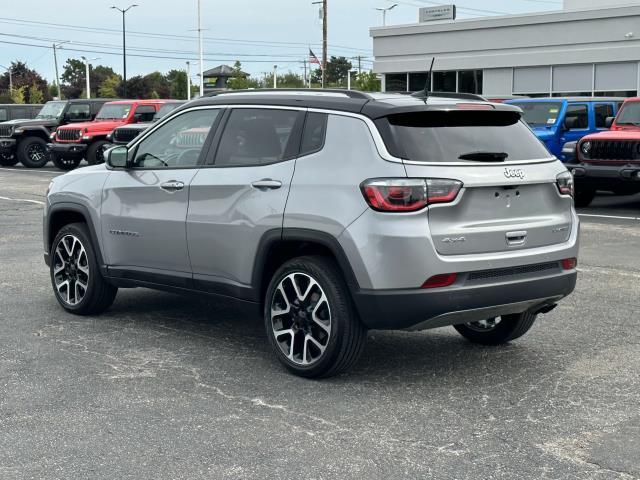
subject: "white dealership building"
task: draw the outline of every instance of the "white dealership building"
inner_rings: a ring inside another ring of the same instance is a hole
[[[459,20],[443,20],[405,25],[372,28],[370,32],[373,39],[374,71],[381,74],[383,91],[416,91],[424,88],[431,59],[436,57],[432,82],[433,91],[456,91],[495,96],[517,95],[540,96],[596,95],[635,96],[640,88],[640,5],[618,0],[565,0],[563,10],[542,13]]]

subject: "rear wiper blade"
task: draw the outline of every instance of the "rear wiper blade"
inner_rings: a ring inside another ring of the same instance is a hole
[[[462,160],[467,160],[485,162],[504,162],[508,158],[508,154],[504,152],[485,152],[480,151],[476,152],[471,152],[460,155],[458,158]]]

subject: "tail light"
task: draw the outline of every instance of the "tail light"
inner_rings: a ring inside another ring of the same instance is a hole
[[[426,289],[446,287],[452,285],[457,279],[457,273],[451,273],[449,274],[441,274],[433,276],[428,279],[424,283],[421,287],[422,289]]]
[[[577,266],[577,258],[569,258],[561,260],[563,270],[572,270],[576,268]]]
[[[568,171],[560,174],[556,177],[556,181],[558,189],[561,195],[567,195],[573,197],[574,195],[574,179],[572,174]]]
[[[384,212],[411,212],[420,210],[431,204],[452,202],[457,196],[462,186],[461,181],[445,179],[405,179],[373,179],[367,180],[360,185],[366,201],[374,210]]]

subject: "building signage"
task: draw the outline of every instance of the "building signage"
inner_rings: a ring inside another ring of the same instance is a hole
[[[456,20],[456,5],[442,5],[440,6],[429,7],[419,8],[419,22],[425,22],[441,20]]]

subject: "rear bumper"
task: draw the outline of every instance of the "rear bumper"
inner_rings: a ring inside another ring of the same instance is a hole
[[[66,158],[76,158],[78,157],[83,158],[87,148],[87,144],[77,143],[48,143],[47,146],[49,152],[63,156]]]
[[[17,140],[13,138],[3,137],[1,138],[0,139],[0,153],[8,154],[9,153],[13,153],[15,150],[17,142]]]
[[[362,322],[370,329],[395,329],[422,330],[486,319],[502,315],[535,311],[554,304],[571,293],[575,288],[577,273],[574,269],[530,279],[479,285],[469,285],[455,286],[430,290],[363,290],[354,293],[354,301]]]
[[[572,163],[565,166],[573,173],[577,185],[589,186],[606,190],[614,190],[619,187],[627,189],[640,191],[640,165],[594,165],[583,163]]]

